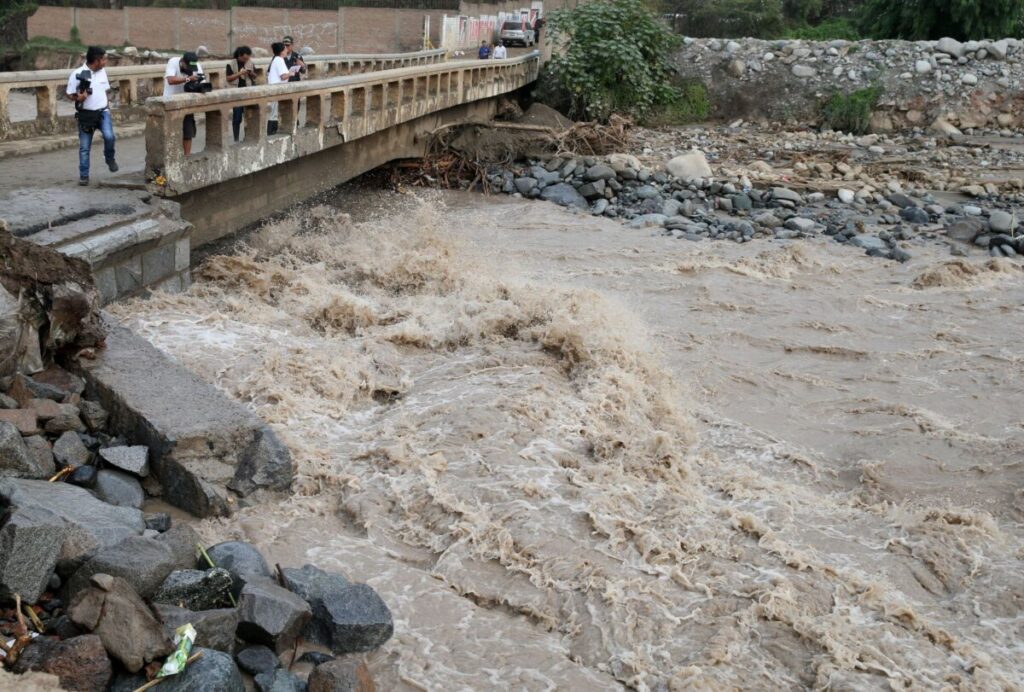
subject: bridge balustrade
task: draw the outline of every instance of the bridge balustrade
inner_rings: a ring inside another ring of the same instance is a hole
[[[518,58],[486,61],[456,61],[295,83],[156,98],[147,100],[146,149],[146,177],[154,191],[165,196],[174,196],[249,174],[364,137],[437,111],[511,92],[535,80],[539,69],[539,54],[535,52]],[[204,151],[184,156],[181,141],[183,119],[189,115],[205,117],[206,136]],[[243,107],[244,138],[234,143],[231,127],[232,108]],[[270,136],[266,130],[271,103],[278,103],[278,131]]]
[[[0,142],[75,132],[75,122],[72,115],[59,115],[57,105],[64,98],[70,69],[52,70],[0,72]],[[446,59],[445,50],[439,49],[412,53],[316,55],[306,58],[309,80],[440,63]],[[163,93],[165,63],[148,65],[108,67],[107,72],[112,90],[113,113],[117,123],[140,119],[145,115],[144,104],[146,98]],[[35,96],[36,114],[33,120],[13,121],[10,110],[10,93],[15,90],[32,91]],[[215,90],[226,87],[226,58],[208,58],[200,61]],[[259,78],[264,78],[270,58],[256,58],[254,62]]]

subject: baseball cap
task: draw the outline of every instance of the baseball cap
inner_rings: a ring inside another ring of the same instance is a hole
[[[182,57],[182,61],[189,67],[195,67],[198,62],[198,55],[194,52],[186,52]]]
[[[294,39],[290,36],[284,36],[282,40],[282,43],[286,45],[292,45]]]

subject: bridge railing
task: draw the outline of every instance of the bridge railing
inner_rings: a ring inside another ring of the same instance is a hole
[[[539,69],[539,52],[517,58],[485,61],[468,60],[305,82],[151,99],[147,102],[146,149],[146,177],[154,191],[165,196],[173,196],[249,174],[364,137],[433,112],[511,92],[535,80]],[[205,148],[186,157],[181,144],[183,120],[188,116],[205,117]],[[233,108],[243,107],[244,137],[234,143],[231,125]],[[276,134],[268,134],[267,125],[272,103],[277,105],[279,126]]]
[[[66,86],[71,69],[30,71],[0,72],[0,142],[75,132],[74,116],[58,114],[57,104],[65,99]],[[390,69],[439,63],[446,59],[445,50],[438,49],[411,53],[316,55],[306,58],[309,79],[318,79]],[[146,114],[143,107],[146,98],[162,94],[165,64],[109,67],[107,71],[112,90],[113,113],[117,122],[139,120]],[[14,89],[34,92],[36,112],[34,119],[16,121],[11,117],[10,94]],[[216,90],[230,85],[226,80],[226,65],[230,59],[208,59],[199,61]],[[253,61],[260,78],[264,78],[270,58],[258,58]]]

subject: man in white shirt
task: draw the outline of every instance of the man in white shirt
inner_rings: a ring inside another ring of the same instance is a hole
[[[91,45],[86,52],[85,64],[72,72],[69,77],[66,92],[68,99],[74,102],[79,126],[79,185],[89,185],[90,153],[95,130],[99,128],[104,142],[104,157],[110,171],[115,172],[119,169],[115,159],[115,138],[108,101],[109,82],[105,68],[107,60],[105,50]]]
[[[507,50],[505,46],[503,41],[499,41],[498,45],[494,49],[492,55],[492,59],[507,59]]]
[[[267,79],[268,85],[287,83],[292,75],[298,73],[298,67],[288,68],[286,61],[287,49],[283,42],[276,42],[271,44],[271,49],[274,56],[267,70]],[[268,135],[274,135],[278,129],[278,102],[274,101],[270,105],[268,117]]]
[[[198,56],[193,52],[185,52],[181,58],[171,58],[168,62],[165,69],[165,80],[163,96],[167,97],[185,93],[185,84],[198,81],[203,73],[202,67],[198,62]],[[193,114],[187,114],[183,122],[183,149],[186,156],[190,155],[192,142],[197,132],[196,122]]]

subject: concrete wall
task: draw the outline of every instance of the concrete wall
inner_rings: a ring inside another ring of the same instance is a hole
[[[204,44],[213,53],[228,54],[238,45],[269,48],[270,43],[290,33],[298,46],[310,46],[318,53],[386,53],[418,50],[422,48],[424,17],[431,16],[430,37],[435,46],[439,44],[443,11],[402,10],[349,7],[331,11],[238,7],[229,11],[168,8],[127,8],[123,10],[102,10],[43,6],[28,19],[28,37],[48,37],[67,39],[73,26],[77,26],[82,43],[112,46],[128,45],[159,50],[188,50]]]

